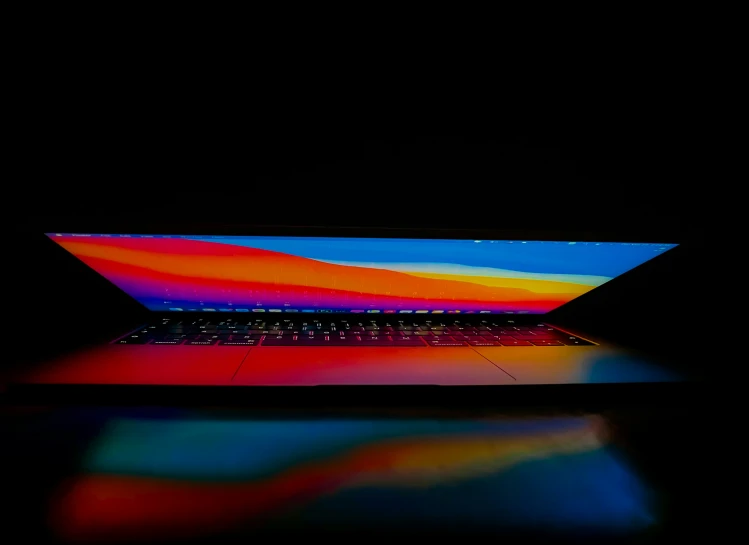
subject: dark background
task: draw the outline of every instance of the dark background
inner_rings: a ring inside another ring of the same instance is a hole
[[[115,24],[127,15],[81,14],[75,24],[37,12],[10,49],[5,108],[8,115],[0,205],[4,226],[3,270],[6,343],[15,347],[2,363],[108,333],[107,321],[127,322],[141,313],[140,307],[40,234],[73,224],[82,231],[150,231],[251,224],[390,226],[558,231],[560,240],[577,231],[684,243],[680,247],[561,308],[558,317],[601,335],[672,357],[677,364],[702,372],[725,368],[714,337],[725,332],[718,303],[734,293],[725,283],[731,255],[717,250],[731,232],[713,230],[736,197],[721,169],[731,150],[714,151],[712,141],[721,134],[704,121],[721,118],[729,85],[720,79],[737,71],[720,63],[727,53],[710,51],[711,38],[703,33],[709,22],[662,18],[651,10],[638,16],[658,35],[652,42],[637,24],[629,26],[614,48],[565,24],[565,35],[540,45],[544,52],[522,66],[527,75],[506,66],[517,53],[536,46],[538,34],[523,35],[477,71],[487,81],[472,81],[441,66],[425,89],[379,77],[365,60],[335,60],[336,77],[325,78],[322,58],[309,55],[307,71],[291,63],[302,47],[275,66],[283,77],[257,70],[255,64],[286,41],[284,36],[233,49],[245,58],[229,60],[232,47],[224,35],[213,52],[201,26],[175,25],[173,14],[157,28],[186,28],[186,38],[165,37],[166,48],[146,43],[142,23],[154,19],[138,12],[138,24],[119,34]],[[721,481],[713,474],[740,428],[724,432],[726,412],[707,395],[700,395],[686,408],[643,407],[629,433],[629,454],[651,481],[669,491],[668,533],[653,542],[672,542],[697,534],[714,539],[723,530],[729,499],[708,489]],[[1,425],[10,535],[41,533],[47,478],[58,479],[61,465],[75,467],[78,430],[57,420],[37,428],[13,407]],[[595,29],[608,36],[626,13],[597,18]],[[410,53],[406,76],[420,68],[421,58]],[[573,52],[561,47],[577,39],[583,47]],[[669,35],[682,27],[686,36]],[[352,66],[367,71],[362,79]]]

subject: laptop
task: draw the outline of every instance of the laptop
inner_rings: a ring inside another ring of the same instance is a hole
[[[549,313],[630,270],[673,249],[678,244],[544,240],[495,240],[440,237],[427,232],[426,237],[317,236],[311,231],[303,236],[259,235],[247,236],[157,234],[47,233],[48,237],[145,307],[142,322],[102,343],[63,354],[16,372],[7,381],[14,384],[249,386],[399,386],[495,386],[679,381],[674,372],[651,360],[554,322]]]

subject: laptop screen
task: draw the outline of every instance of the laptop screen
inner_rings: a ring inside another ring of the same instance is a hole
[[[676,246],[677,244],[552,241],[238,236],[201,236],[47,233],[50,238],[149,309],[170,312],[297,313],[438,314],[544,314]]]

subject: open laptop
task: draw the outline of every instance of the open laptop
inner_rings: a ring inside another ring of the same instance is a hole
[[[608,281],[674,248],[677,244],[538,240],[489,240],[436,238],[379,238],[336,236],[259,236],[131,234],[47,233],[48,237],[143,305],[148,311],[143,323],[103,344],[68,353],[23,370],[10,379],[11,383],[230,386],[416,385],[460,386],[538,384],[573,384],[670,381],[679,378],[653,362],[551,322],[545,315]]]

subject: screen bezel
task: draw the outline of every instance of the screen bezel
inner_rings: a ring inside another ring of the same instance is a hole
[[[264,224],[264,225],[177,223],[162,224],[158,223],[138,224],[110,221],[106,222],[70,222],[42,227],[41,233],[61,232],[74,233],[150,234],[199,236],[203,235],[324,237],[444,239],[530,240],[549,241],[614,242],[684,244],[685,236],[672,229],[661,229],[645,234],[635,231],[606,231],[594,229],[585,230],[560,228],[552,230],[546,229],[494,229],[414,227],[346,226]],[[38,233],[40,228],[33,229]]]

